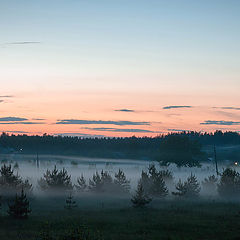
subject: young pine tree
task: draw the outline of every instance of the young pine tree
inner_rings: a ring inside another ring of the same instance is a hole
[[[147,204],[149,204],[152,200],[145,192],[142,184],[141,181],[139,181],[136,192],[136,194],[132,197],[131,202],[132,202],[134,207],[143,207]]]
[[[102,192],[103,190],[103,185],[102,180],[98,172],[97,172],[94,174],[93,175],[92,179],[89,179],[89,189],[94,192]]]
[[[179,181],[176,185],[176,188],[177,192],[172,192],[173,195],[183,197],[190,198],[194,198],[198,196],[201,190],[200,185],[195,175],[191,174],[184,183],[180,179]]]
[[[48,170],[46,172],[43,177],[43,178],[40,179],[38,183],[42,190],[72,190],[73,188],[71,180],[71,175],[68,175],[68,173],[64,168],[61,170],[57,170],[56,165],[52,171]]]
[[[226,198],[239,198],[240,194],[240,174],[235,170],[228,168],[226,169],[225,169],[221,175],[220,182],[217,187],[218,187],[218,191],[220,196]]]
[[[85,178],[84,178],[82,174],[80,178],[79,176],[77,179],[77,185],[75,185],[76,189],[80,192],[84,192],[87,188],[87,186]]]
[[[125,193],[129,193],[130,189],[130,180],[127,180],[127,179],[124,173],[120,168],[118,172],[118,173],[115,174],[114,184],[117,186],[117,190],[120,192]]]
[[[204,189],[209,193],[214,193],[216,191],[218,179],[219,178],[215,177],[215,175],[211,175],[209,176],[202,181],[202,183],[203,189]]]
[[[66,200],[66,204],[65,204],[64,208],[68,210],[72,210],[72,209],[77,207],[77,205],[74,199],[73,198],[72,194],[70,193]]]
[[[31,210],[29,206],[29,202],[27,198],[25,192],[24,194],[23,188],[20,195],[16,194],[15,199],[13,203],[8,205],[9,206],[8,213],[11,216],[15,218],[21,219],[28,218],[28,216],[31,212]]]

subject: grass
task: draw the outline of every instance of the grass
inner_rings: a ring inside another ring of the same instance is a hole
[[[143,209],[136,209],[131,207],[128,199],[103,198],[98,199],[94,198],[82,198],[76,199],[79,205],[78,209],[70,210],[63,210],[64,199],[51,199],[38,198],[31,200],[32,212],[28,220],[17,220],[9,218],[6,214],[0,217],[0,240],[36,240],[43,227],[44,223],[48,221],[50,230],[53,235],[60,235],[67,231],[75,226],[86,226],[93,232],[99,231],[105,240],[156,240],[160,239],[165,240],[215,240],[235,240],[240,239],[240,207],[238,203],[230,202],[224,202],[204,201],[199,202],[168,200],[170,201],[159,201],[155,200],[150,206]],[[2,210],[3,214],[6,210],[6,206]]]

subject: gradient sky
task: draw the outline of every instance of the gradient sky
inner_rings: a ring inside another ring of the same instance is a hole
[[[170,131],[192,130],[203,131],[212,131],[218,129],[240,131],[240,125],[240,0],[204,0],[200,1],[184,0],[90,0],[40,0],[0,0],[0,131],[15,133],[42,134],[42,133],[87,136],[153,136]]]

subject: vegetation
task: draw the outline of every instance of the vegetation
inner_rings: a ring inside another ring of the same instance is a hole
[[[189,138],[185,136],[175,135],[170,135],[164,139],[160,145],[160,150],[159,155],[157,159],[162,166],[167,166],[172,163],[176,164],[178,167],[185,166],[189,167],[200,166],[200,161],[205,159],[204,158],[204,154],[201,150],[201,145],[198,141],[194,140],[194,141]]]
[[[136,194],[132,197],[131,202],[132,202],[134,207],[143,207],[151,202],[152,200],[147,194],[144,190],[143,185],[141,182],[142,181],[139,181],[136,192]]]
[[[77,190],[77,191],[82,192],[84,192],[87,188],[87,186],[85,178],[84,178],[82,174],[81,176],[77,178],[77,184],[75,186]]]
[[[184,183],[180,179],[179,181],[176,185],[176,188],[177,192],[172,192],[173,195],[181,197],[190,198],[195,198],[199,195],[200,191],[201,190],[200,185],[195,175],[191,174]]]
[[[202,185],[204,189],[210,193],[214,193],[216,191],[218,179],[215,175],[211,175],[209,176],[202,181]]]
[[[31,210],[29,206],[29,202],[26,196],[26,195],[23,190],[22,190],[20,195],[16,194],[16,196],[13,203],[8,205],[9,207],[8,214],[13,217],[19,219],[24,219],[28,218],[29,213],[31,213]]]
[[[77,207],[76,201],[73,199],[72,193],[70,193],[66,200],[66,204],[65,204],[64,208],[68,210],[71,210]]]
[[[106,158],[146,159],[151,160],[159,159],[163,164],[172,163],[177,163],[181,166],[182,164],[191,166],[197,164],[200,159],[205,156],[199,155],[199,147],[213,146],[213,144],[220,145],[240,145],[240,134],[236,132],[227,132],[217,131],[214,133],[206,133],[190,131],[189,132],[171,133],[167,135],[160,135],[156,137],[137,137],[115,138],[87,138],[60,136],[53,136],[45,134],[42,136],[10,135],[3,133],[0,137],[0,152],[7,153],[18,152],[22,154],[36,154],[38,149],[40,154],[78,155],[80,156]],[[227,153],[227,159],[236,159],[240,152],[240,149],[230,149]],[[166,153],[172,148],[181,153],[182,159],[178,162],[177,154],[176,152],[170,157],[168,159]],[[186,146],[180,142],[181,138],[174,139],[179,136],[185,139],[185,138],[190,139],[185,141],[190,146]],[[184,159],[182,153],[186,153],[185,149],[191,149],[190,154],[186,155],[188,157]],[[220,160],[226,158],[226,154],[222,151]],[[175,149],[175,143],[179,143],[179,149]],[[169,138],[173,137],[173,141],[167,140]]]
[[[43,177],[43,178],[40,179],[38,183],[42,190],[72,190],[73,188],[71,181],[71,177],[65,169],[59,170],[55,166],[53,170],[52,171],[48,170],[46,172]]]
[[[140,180],[143,186],[143,187],[148,194],[155,197],[159,197],[163,198],[164,197],[168,194],[168,190],[167,188],[163,177],[167,175],[165,175],[167,172],[168,177],[171,175],[170,172],[157,171],[155,165],[150,165],[147,172],[142,171],[142,175]]]
[[[4,164],[0,169],[0,190],[3,195],[10,195],[14,192],[19,191],[22,189],[27,192],[30,193],[32,190],[32,184],[30,184],[28,180],[23,180],[18,174],[14,174],[14,170],[11,165],[6,165]]]
[[[129,193],[130,189],[130,180],[127,179],[124,172],[120,169],[119,170],[115,175],[114,183],[116,187],[116,191],[118,192],[125,193]]]
[[[218,191],[220,196],[226,198],[238,198],[239,200],[240,192],[240,175],[237,171],[230,168],[226,168],[221,175],[220,182],[218,185]]]

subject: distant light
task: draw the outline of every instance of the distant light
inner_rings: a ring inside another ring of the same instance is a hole
[[[238,164],[238,162],[233,163],[237,166]]]
[[[24,150],[22,149],[21,147],[20,151]]]

